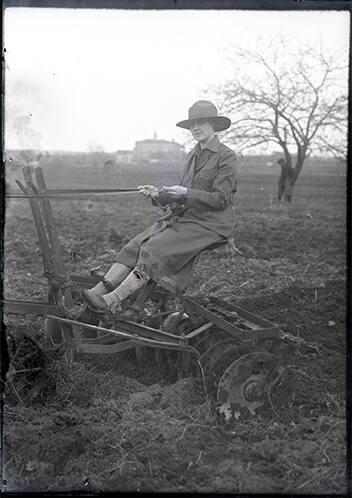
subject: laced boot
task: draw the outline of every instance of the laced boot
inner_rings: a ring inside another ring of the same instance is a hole
[[[96,311],[102,311],[107,307],[105,302],[102,297],[106,293],[116,288],[126,278],[130,271],[130,268],[120,263],[116,263],[112,265],[112,266],[106,274],[105,273],[104,281],[99,281],[93,288],[89,289],[85,289],[83,292],[83,296],[91,308]]]
[[[135,292],[140,289],[147,284],[150,278],[143,270],[137,267],[130,273],[127,277],[116,289],[109,293],[102,296],[102,298],[104,301],[107,309],[114,313],[117,311],[121,310],[121,303]]]

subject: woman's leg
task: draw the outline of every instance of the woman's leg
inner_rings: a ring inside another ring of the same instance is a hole
[[[179,222],[172,227],[166,229],[156,234],[141,245],[136,266],[143,267],[153,281],[160,283],[166,277],[170,278],[182,289],[186,287],[192,278],[192,269],[195,257],[201,252],[216,243],[227,240],[226,238],[195,223],[183,223]]]
[[[141,268],[136,268],[131,271],[128,269],[129,273],[125,279],[111,292],[107,293],[105,287],[105,292],[102,294],[90,291],[84,291],[85,299],[95,308],[102,311],[107,310],[114,312],[118,310],[122,301],[126,299],[135,292],[147,284],[150,278]]]
[[[118,308],[122,301],[126,299],[135,292],[143,287],[147,284],[150,279],[147,273],[140,268],[137,267],[132,270],[124,281],[115,289],[111,292],[102,296],[108,308],[112,310]]]
[[[104,278],[108,283],[111,287],[116,288],[127,276],[131,272],[131,268],[123,264],[119,263],[114,263],[105,275]],[[106,294],[109,289],[104,285],[104,282],[100,281],[94,287],[90,289],[91,292],[100,295]]]
[[[96,309],[107,309],[107,302],[102,298],[108,294],[107,301],[115,303],[116,299],[122,300],[121,298],[127,291],[129,295],[143,285],[149,280],[149,276],[140,279],[130,270],[137,266],[140,249],[141,244],[156,233],[162,228],[162,224],[156,223],[140,234],[136,236],[127,244],[123,248],[116,256],[117,262],[110,269],[105,276],[105,280],[113,287],[119,287],[123,285],[116,294],[110,295],[111,294],[104,284],[104,282],[99,282],[96,286],[91,289],[83,291],[84,299]],[[136,275],[139,275],[138,270]]]

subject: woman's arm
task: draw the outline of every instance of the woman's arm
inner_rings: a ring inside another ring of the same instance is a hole
[[[197,189],[183,187],[179,185],[157,189],[153,186],[153,193],[148,192],[147,196],[152,198],[152,204],[164,206],[173,202],[183,204],[187,208],[191,208],[203,210],[222,210],[231,204],[232,195],[236,190],[237,183],[236,170],[236,156],[233,151],[229,150],[224,153],[219,165],[217,174],[213,181],[211,192]]]

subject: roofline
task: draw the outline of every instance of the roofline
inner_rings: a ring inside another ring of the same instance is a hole
[[[143,139],[145,140],[140,140],[135,142],[136,144],[141,143],[151,142],[154,143],[161,143],[159,142],[165,143],[177,145],[181,147],[183,147],[184,146],[178,143],[179,142],[165,140],[161,139]]]

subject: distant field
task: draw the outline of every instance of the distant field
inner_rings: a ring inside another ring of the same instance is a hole
[[[56,186],[73,183],[77,185],[103,185],[112,182],[117,185],[133,187],[141,180],[148,184],[152,179],[157,185],[166,182],[177,183],[180,177],[183,168],[182,164],[115,164],[114,153],[102,153],[101,157],[87,154],[64,154],[56,153],[44,157],[39,161],[49,182]],[[238,158],[237,167],[239,176],[245,178],[249,176],[269,176],[273,182],[280,173],[280,167],[275,163],[276,159],[271,156],[244,156]],[[322,176],[346,176],[346,164],[333,159],[319,158],[312,157],[307,159],[301,174],[301,178],[310,177],[316,178]],[[13,154],[8,153],[7,158],[14,156],[12,161],[6,160],[7,181],[11,183],[11,187],[15,186],[13,180],[18,173],[14,173],[14,164],[21,164],[19,153]]]
[[[248,164],[239,168],[239,186],[235,204],[236,220],[234,239],[240,253],[223,249],[202,253],[189,293],[200,296],[215,295],[229,302],[237,303],[277,323],[282,329],[302,338],[313,346],[293,357],[288,366],[289,389],[293,394],[292,403],[285,413],[273,413],[269,419],[260,417],[228,427],[220,426],[191,378],[168,386],[160,373],[138,367],[134,358],[102,358],[53,361],[52,368],[59,378],[58,390],[48,394],[45,400],[27,407],[11,401],[5,414],[5,469],[10,491],[68,491],[73,489],[100,492],[112,491],[189,492],[238,493],[341,494],[346,492],[345,358],[346,268],[346,195],[345,172],[334,165],[307,169],[297,183],[292,205],[280,205],[276,199],[277,168],[258,169]],[[121,237],[121,246],[157,218],[159,211],[138,194],[89,199],[84,201],[51,201],[67,266],[71,272],[84,274],[99,263],[108,266],[114,261],[114,254],[107,244],[108,228],[113,227]],[[8,202],[5,231],[5,293],[8,298],[37,299],[46,297],[47,289],[33,221],[26,202],[12,200]],[[100,169],[47,164],[45,171],[48,186],[131,187],[144,183],[160,185],[177,183],[180,173],[164,167],[120,168],[106,176]],[[9,331],[28,330],[41,341],[43,327],[40,318],[6,317]]]

